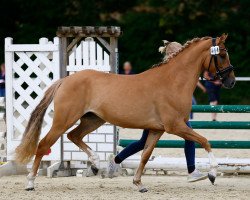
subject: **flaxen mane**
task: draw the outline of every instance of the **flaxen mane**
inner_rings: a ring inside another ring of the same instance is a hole
[[[167,64],[171,59],[175,57],[184,50],[190,46],[190,45],[199,41],[210,39],[212,37],[206,36],[205,37],[199,38],[193,38],[192,40],[188,40],[183,46],[183,47],[178,50],[178,51],[174,53],[169,56],[168,57],[166,60],[164,60],[161,62],[157,64],[155,64],[150,68],[154,68],[162,66],[163,64]]]

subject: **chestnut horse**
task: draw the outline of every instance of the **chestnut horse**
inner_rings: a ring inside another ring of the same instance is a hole
[[[91,70],[84,70],[59,80],[52,85],[46,92],[42,100],[32,113],[24,134],[21,143],[16,150],[16,160],[21,163],[28,163],[35,154],[35,158],[32,169],[28,176],[28,183],[27,190],[34,190],[34,182],[41,159],[47,153],[49,148],[57,141],[59,137],[71,127],[80,119],[80,124],[68,134],[68,138],[80,148],[87,153],[95,171],[99,169],[99,159],[96,153],[82,141],[83,137],[107,122],[126,128],[150,129],[150,133],[147,139],[144,150],[142,154],[141,161],[133,180],[133,183],[139,187],[139,191],[143,192],[147,191],[141,182],[141,177],[144,167],[161,135],[165,132],[177,135],[185,139],[197,142],[208,152],[211,168],[209,175],[210,180],[214,182],[216,175],[217,167],[217,163],[213,154],[208,140],[187,126],[185,122],[189,120],[189,114],[191,110],[191,99],[198,80],[199,76],[203,70],[207,70],[222,80],[224,87],[231,88],[235,85],[235,78],[232,65],[231,66],[227,51],[224,45],[227,35],[223,34],[221,37],[213,38],[209,37],[195,38],[185,43],[183,47],[177,52],[173,54],[165,61],[154,66],[150,69],[140,74],[127,76],[123,75],[109,74]],[[42,125],[43,118],[47,108],[54,98],[54,115],[52,127],[46,136],[38,143]]]

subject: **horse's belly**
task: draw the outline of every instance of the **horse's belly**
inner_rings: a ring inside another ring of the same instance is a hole
[[[106,121],[110,123],[121,127],[128,128],[152,129],[156,129],[160,130],[163,127],[160,121],[158,116],[156,114],[146,107],[140,107],[136,109],[126,107],[122,107],[113,105],[109,108],[107,107],[98,109],[94,111],[93,112]]]
[[[159,130],[163,129],[163,125],[158,122],[153,120],[138,118],[136,118],[134,117],[129,119],[129,120],[125,118],[114,117],[112,118],[108,118],[106,121],[117,126],[119,126],[124,128],[128,128],[145,129],[152,129]]]

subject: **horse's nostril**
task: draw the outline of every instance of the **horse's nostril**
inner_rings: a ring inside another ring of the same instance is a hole
[[[231,86],[234,86],[235,82],[236,81],[232,81],[231,84]]]

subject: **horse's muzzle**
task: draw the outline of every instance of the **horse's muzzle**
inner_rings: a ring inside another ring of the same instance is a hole
[[[229,89],[233,88],[236,82],[235,77],[228,77],[222,80],[222,85],[223,83],[224,88]]]

